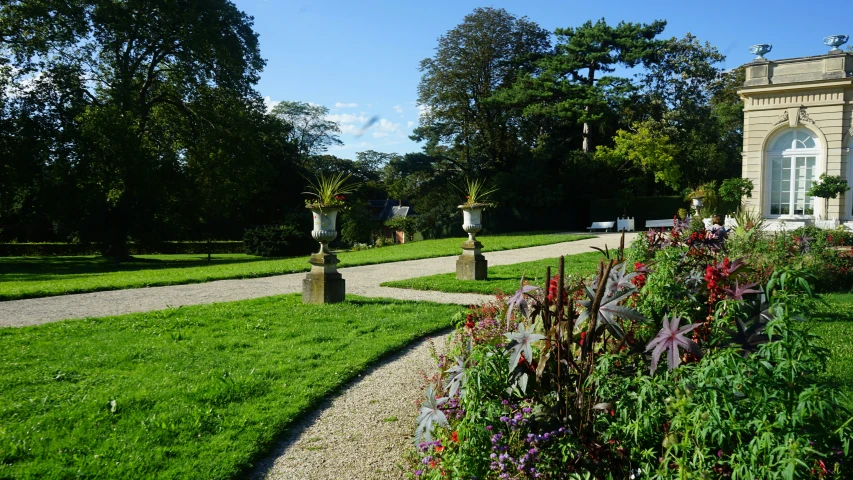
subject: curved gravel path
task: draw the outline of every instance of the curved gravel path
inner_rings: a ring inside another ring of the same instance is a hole
[[[327,401],[314,413],[303,418],[275,447],[268,458],[258,464],[253,477],[274,480],[376,480],[404,478],[405,468],[403,456],[413,445],[413,435],[418,409],[426,383],[424,375],[433,373],[436,365],[431,352],[432,347],[439,353],[445,352],[449,331],[422,340],[367,372],[352,383],[336,398]]]
[[[195,284],[119,290],[0,302],[0,327],[28,326],[67,319],[108,316],[164,309],[172,307],[241,300],[288,293],[300,292],[305,273],[283,275],[251,279],[225,280]],[[465,305],[482,303],[491,297],[484,295],[434,292],[380,287],[379,283],[455,271],[456,256],[434,258],[343,268],[339,270],[346,280],[346,293],[364,296],[430,301]],[[595,238],[535,247],[484,253],[490,266],[510,264],[586,252],[592,247],[618,247],[620,233],[604,233]],[[627,234],[626,242],[636,234]]]

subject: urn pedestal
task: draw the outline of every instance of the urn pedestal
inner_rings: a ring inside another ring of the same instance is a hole
[[[485,280],[487,277],[487,261],[481,253],[482,244],[476,240],[475,236],[482,228],[481,219],[482,211],[486,208],[487,204],[473,204],[469,205],[460,205],[463,215],[463,229],[469,236],[468,240],[462,244],[463,253],[458,257],[456,264],[456,278],[459,280]]]
[[[308,262],[312,265],[311,270],[303,280],[302,298],[304,303],[319,304],[343,302],[345,298],[345,281],[337,270],[338,258],[328,250],[328,243],[332,241],[337,237],[336,227],[336,219],[339,208],[335,207],[321,207],[314,205],[305,206],[312,211],[314,224],[311,236],[321,244],[319,252],[312,254]]]

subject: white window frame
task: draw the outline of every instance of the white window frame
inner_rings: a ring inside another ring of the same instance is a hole
[[[796,177],[796,158],[814,158],[813,177],[812,181],[816,181],[822,170],[821,166],[822,152],[820,139],[814,132],[806,128],[786,128],[774,134],[768,144],[768,148],[774,148],[780,137],[790,132],[794,132],[792,145],[795,143],[798,131],[804,133],[813,139],[816,147],[810,148],[796,148],[792,147],[780,150],[776,149],[772,150],[768,149],[765,153],[765,183],[767,187],[764,195],[765,199],[765,217],[776,219],[808,219],[815,218],[818,214],[818,209],[823,207],[811,196],[812,214],[798,214],[792,213],[796,204],[796,192],[794,188]],[[772,180],[773,158],[785,158],[789,158],[791,162],[790,185],[790,196],[789,203],[790,209],[788,214],[771,214],[773,184]]]

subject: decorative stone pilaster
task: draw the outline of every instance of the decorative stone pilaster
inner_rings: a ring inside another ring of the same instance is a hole
[[[482,228],[481,220],[482,212],[488,205],[486,204],[469,204],[459,206],[463,214],[463,229],[469,236],[468,240],[462,244],[463,253],[458,258],[456,264],[456,278],[460,280],[485,280],[487,277],[487,262],[485,258],[481,253],[482,244],[476,240],[475,236]]]
[[[337,257],[328,250],[328,243],[337,238],[336,219],[340,207],[321,207],[317,205],[307,205],[306,208],[311,209],[313,216],[313,224],[312,237],[320,243],[320,248],[319,252],[312,254],[309,260],[312,268],[303,281],[303,303],[321,304],[342,302],[345,298],[345,281],[336,268],[338,261]]]

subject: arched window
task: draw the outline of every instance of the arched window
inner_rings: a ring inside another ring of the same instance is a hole
[[[819,141],[809,129],[790,129],[780,133],[771,143],[768,151],[769,213],[771,217],[783,215],[810,215],[814,213],[813,198],[804,195],[810,188],[816,177],[816,169],[821,151],[821,147]]]

